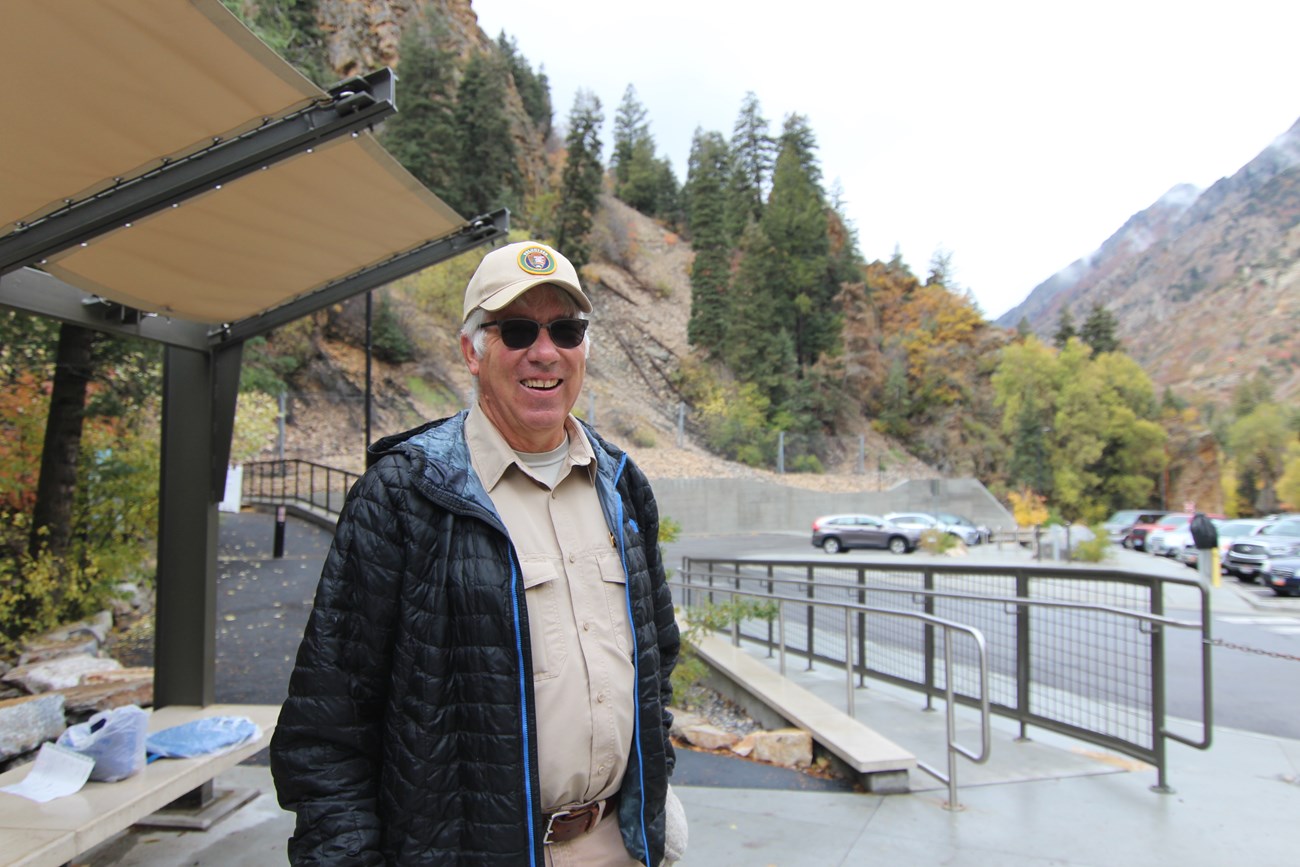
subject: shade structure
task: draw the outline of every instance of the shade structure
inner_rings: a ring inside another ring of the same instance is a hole
[[[372,125],[394,110],[390,74],[322,91],[268,49],[216,0],[98,0],[91,2],[8,0],[0,8],[0,62],[24,84],[0,92],[6,123],[0,126],[0,250],[0,270],[34,266],[87,293],[144,312],[217,327],[254,316],[464,229],[469,224],[402,168],[373,138]]]
[[[268,49],[217,0],[3,0],[0,4],[0,64],[10,84],[0,98],[0,306],[165,344],[164,360],[154,704],[212,704],[214,691],[217,505],[223,495],[244,341],[298,317],[507,235],[507,211],[463,219],[408,173],[373,138],[374,126],[396,110],[393,73],[381,69],[321,90]]]

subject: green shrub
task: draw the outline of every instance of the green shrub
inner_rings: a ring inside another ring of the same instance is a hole
[[[1113,550],[1106,531],[1101,525],[1090,527],[1094,538],[1078,542],[1072,546],[1071,559],[1083,562],[1099,563],[1113,556]]]
[[[824,474],[824,466],[817,456],[813,454],[801,454],[792,459],[789,471],[799,473]]]
[[[957,546],[958,542],[957,538],[951,534],[940,529],[931,527],[921,533],[919,547],[924,551],[931,554],[944,554]]]
[[[703,680],[709,672],[708,666],[699,659],[694,647],[702,637],[711,632],[728,630],[735,624],[751,619],[773,621],[778,615],[778,603],[742,598],[735,598],[725,603],[713,603],[688,610],[678,662],[671,676],[675,705],[688,709],[698,705],[704,696]]]

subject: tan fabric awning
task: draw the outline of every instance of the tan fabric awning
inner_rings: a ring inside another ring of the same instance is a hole
[[[0,97],[6,121],[0,127],[0,238],[86,198],[159,168],[164,163],[193,153],[330,98],[262,44],[216,0],[97,0],[90,2],[7,0],[0,7],[0,59],[17,76]],[[368,131],[281,161],[54,256],[40,266],[71,285],[126,306],[205,324],[229,323],[270,310],[332,282],[458,230],[467,222],[421,185],[379,146]]]

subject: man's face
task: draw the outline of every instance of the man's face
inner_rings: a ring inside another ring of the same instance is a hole
[[[461,336],[461,348],[470,372],[478,378],[479,405],[512,448],[526,452],[542,452],[555,448],[562,442],[565,419],[577,401],[585,374],[585,353],[583,344],[571,349],[561,349],[553,343],[547,330],[542,328],[532,346],[521,349],[510,349],[502,343],[498,329],[487,328],[483,357],[475,357],[470,336]],[[486,322],[514,318],[531,319],[543,324],[574,315],[548,290],[537,286],[502,310],[487,314]]]

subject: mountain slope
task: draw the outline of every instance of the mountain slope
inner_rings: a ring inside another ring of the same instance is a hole
[[[1191,186],[1177,186],[1150,207],[1135,215],[1097,250],[1037,286],[1024,302],[999,319],[998,324],[1013,328],[1024,318],[1036,333],[1050,340],[1063,310],[1069,310],[1077,326],[1096,303],[1115,314],[1125,349],[1139,361],[1159,387],[1169,387],[1185,398],[1223,403],[1239,383],[1262,370],[1270,377],[1278,400],[1300,395],[1300,344],[1296,327],[1300,320],[1300,121],[1238,172],[1199,193]]]

